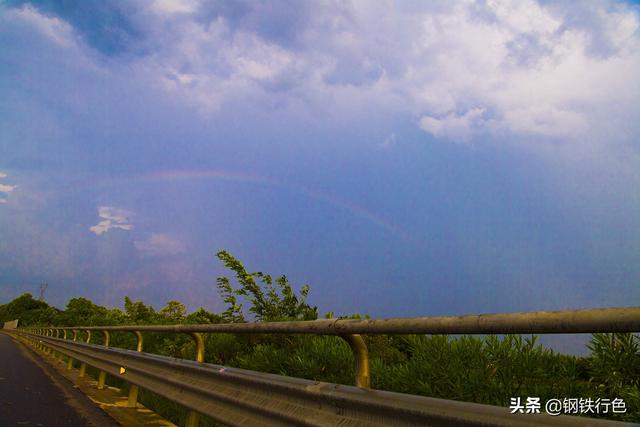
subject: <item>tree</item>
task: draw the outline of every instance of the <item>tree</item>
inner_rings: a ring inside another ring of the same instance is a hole
[[[13,320],[18,319],[21,326],[25,326],[35,324],[39,324],[41,320],[46,323],[53,322],[58,310],[50,307],[46,302],[35,300],[30,293],[26,293],[6,304],[0,306],[0,323]]]
[[[124,303],[126,316],[128,321],[135,323],[150,323],[154,319],[155,315],[155,311],[152,306],[147,306],[141,301],[133,301],[127,296],[125,296],[125,301]]]
[[[170,300],[164,308],[160,310],[159,315],[171,321],[175,322],[179,322],[185,319],[186,311],[186,306],[182,303],[176,300]]]
[[[88,299],[80,297],[70,299],[63,314],[65,324],[70,325],[91,325],[102,324],[107,316],[108,310],[104,307],[96,305]]]
[[[315,320],[318,316],[318,307],[312,307],[305,302],[310,290],[308,285],[302,286],[297,296],[285,275],[281,276],[274,281],[271,276],[260,272],[248,273],[240,261],[226,251],[222,250],[216,254],[226,267],[234,271],[239,284],[239,288],[235,289],[227,277],[218,277],[217,285],[224,302],[228,304],[228,308],[223,314],[225,320],[232,322],[244,322],[243,305],[238,303],[238,297],[245,297],[251,304],[249,311],[255,315],[256,320],[261,321],[303,320]]]
[[[222,323],[226,320],[221,316],[211,312],[209,312],[202,307],[199,308],[199,309],[190,314],[185,318],[185,322],[191,324],[215,324]]]

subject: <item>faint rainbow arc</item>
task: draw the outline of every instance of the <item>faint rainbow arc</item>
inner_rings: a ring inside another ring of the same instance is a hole
[[[220,169],[213,170],[169,170],[159,171],[137,176],[134,180],[147,182],[192,180],[197,179],[214,179],[231,182],[248,183],[283,189],[332,205],[347,211],[355,216],[363,218],[405,240],[412,240],[411,236],[398,226],[358,204],[344,200],[333,194],[323,191],[308,188],[299,184],[290,184],[268,177]]]

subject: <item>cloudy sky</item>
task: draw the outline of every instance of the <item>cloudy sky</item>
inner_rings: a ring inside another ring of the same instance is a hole
[[[62,307],[71,296],[84,296],[109,306],[121,306],[125,294],[160,307],[170,298],[217,311],[222,309],[214,278],[226,273],[213,254],[226,248],[252,270],[287,275],[295,285],[310,284],[310,301],[324,311],[370,313],[373,317],[435,315],[636,305],[640,304],[640,9],[637,3],[616,1],[300,2],[143,1],[33,2],[0,0],[0,303],[27,291],[37,294],[39,282],[48,282],[47,300]]]

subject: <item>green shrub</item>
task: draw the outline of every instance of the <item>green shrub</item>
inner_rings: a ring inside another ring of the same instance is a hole
[[[627,408],[627,414],[614,417],[624,421],[640,422],[640,358],[639,343],[640,339],[637,335],[629,333],[622,333],[606,334],[598,333],[593,335],[587,347],[592,351],[588,361],[591,375],[590,381],[595,391],[596,397],[605,398],[621,398],[625,401]]]

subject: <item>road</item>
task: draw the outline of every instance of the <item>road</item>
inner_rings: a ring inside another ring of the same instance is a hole
[[[117,426],[119,425],[93,404],[69,383],[24,346],[16,343],[7,335],[0,333],[0,426],[33,426],[56,427],[95,426]]]

